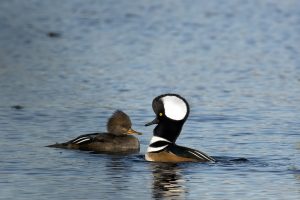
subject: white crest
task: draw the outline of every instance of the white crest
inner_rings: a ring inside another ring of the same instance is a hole
[[[162,99],[165,111],[165,115],[171,119],[176,120],[183,120],[187,113],[187,106],[185,102],[181,99],[176,96],[164,96],[166,97],[162,97]]]

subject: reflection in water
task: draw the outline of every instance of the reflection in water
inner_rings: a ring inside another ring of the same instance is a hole
[[[294,172],[294,175],[297,181],[298,180],[300,183],[300,170],[296,171],[298,172]]]
[[[107,161],[105,165],[106,169],[105,168],[106,173],[106,177],[105,182],[110,184],[114,186],[110,188],[112,193],[116,194],[114,193],[121,191],[125,191],[129,189],[130,185],[129,183],[131,174],[130,175],[132,164],[131,162],[127,162],[125,158],[128,158],[121,155],[119,156],[115,155],[111,155]]]
[[[291,170],[294,172],[295,179],[300,182],[300,172],[299,168],[295,167]],[[297,142],[296,145],[296,149],[299,150],[300,150],[300,142]]]
[[[296,147],[299,151],[300,149],[300,143],[299,141],[296,145]]]
[[[296,181],[298,181],[297,184],[298,185],[300,185],[300,171],[297,167],[293,167],[291,170],[293,174]],[[300,187],[298,187],[298,192],[300,192]]]
[[[187,193],[185,185],[184,186],[185,181],[182,177],[179,166],[177,164],[163,163],[151,163],[152,170],[153,176],[153,183],[152,194],[153,198],[158,199],[166,198],[167,199],[185,199],[185,194]]]

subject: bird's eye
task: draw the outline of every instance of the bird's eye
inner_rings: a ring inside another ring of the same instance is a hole
[[[163,113],[159,113],[159,116],[163,116]]]

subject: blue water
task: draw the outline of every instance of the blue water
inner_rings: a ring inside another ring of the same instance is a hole
[[[157,1],[35,0],[0,0],[0,199],[156,199],[290,199],[300,199],[300,4],[298,0],[208,1]],[[150,104],[154,97],[167,92],[178,93],[187,99],[192,111],[176,143],[201,150],[217,158],[219,162],[212,164],[193,163],[171,164],[150,163],[145,161],[143,155],[152,136],[152,128],[143,126],[155,117]],[[46,145],[71,139],[79,135],[96,131],[104,131],[106,120],[115,109],[121,109],[130,115],[134,129],[144,133],[140,138],[142,152],[132,155],[105,155],[43,147]]]

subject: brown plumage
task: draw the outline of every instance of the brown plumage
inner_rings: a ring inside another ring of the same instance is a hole
[[[64,143],[59,143],[47,146],[48,147],[62,148],[69,149],[76,149],[101,153],[130,153],[139,152],[140,146],[139,140],[135,137],[130,134],[142,134],[130,128],[132,125],[129,116],[123,112],[118,110],[108,119],[107,126],[107,133],[94,133],[82,135],[74,139]]]
[[[169,143],[165,148],[159,151],[155,152],[147,152],[145,156],[147,161],[164,162],[175,162],[173,163],[182,162],[201,162],[214,161],[213,158],[202,152],[191,148],[180,146],[175,144]]]
[[[163,162],[175,162],[173,163],[182,162],[197,162],[197,160],[196,159],[181,157],[177,155],[170,152],[164,151],[157,153],[147,153],[146,156],[148,161]]]

